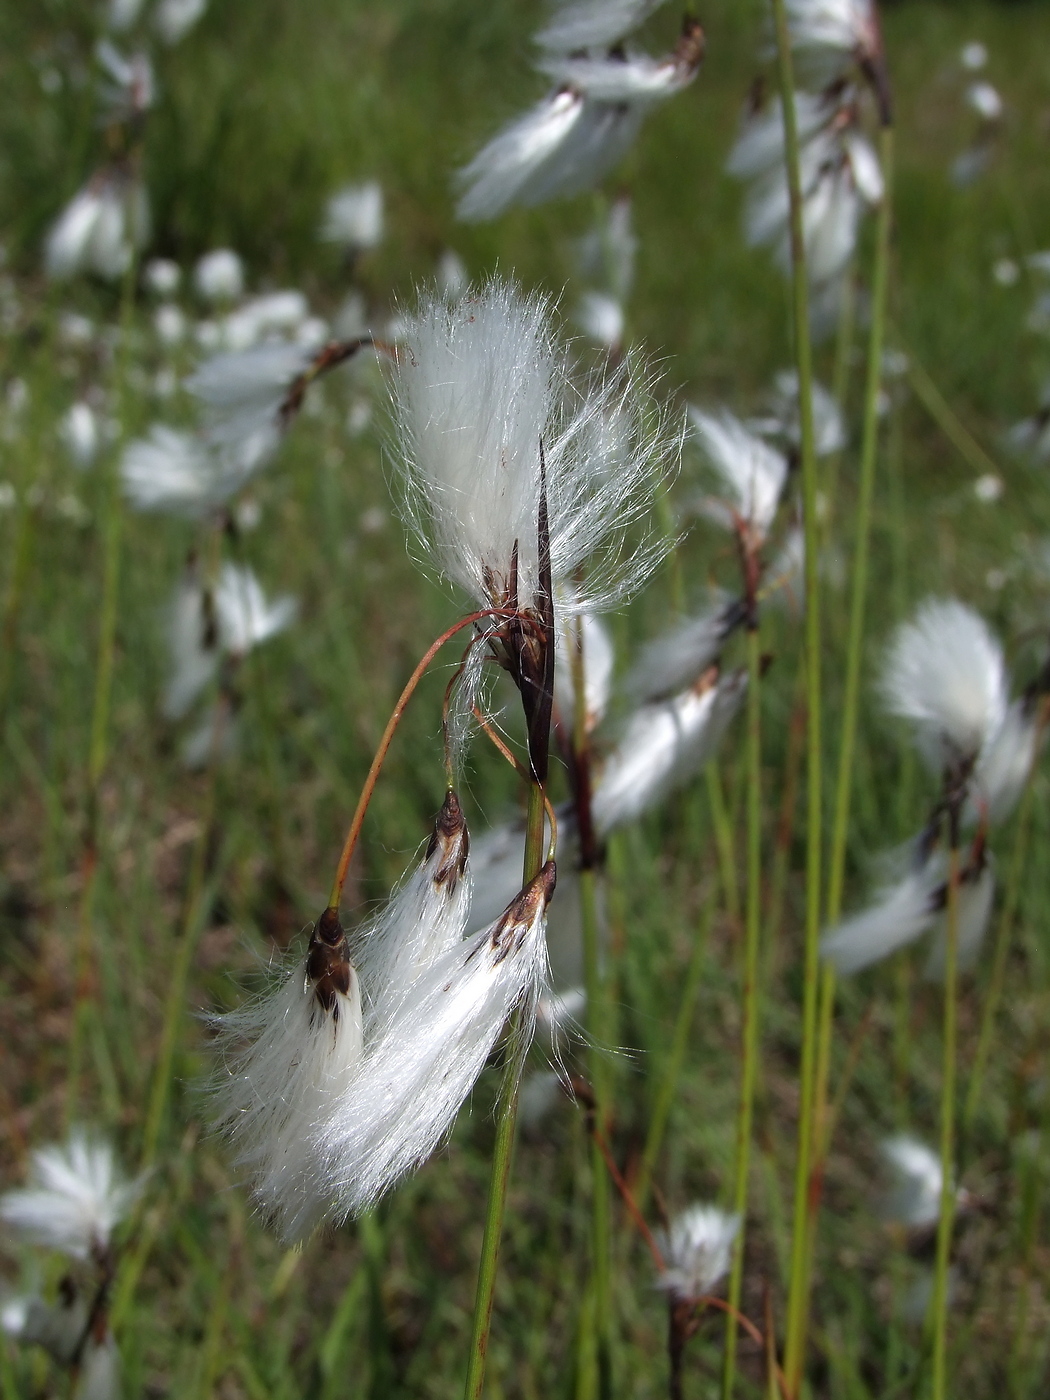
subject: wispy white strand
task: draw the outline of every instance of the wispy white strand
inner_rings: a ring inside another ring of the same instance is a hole
[[[740,524],[746,525],[756,542],[761,543],[772,525],[787,478],[788,465],[784,454],[752,432],[736,417],[725,410],[716,416],[691,406],[689,413],[696,439],[719,480],[721,492],[702,501],[699,506],[707,516],[730,531]]]
[[[733,1244],[739,1231],[741,1218],[712,1205],[696,1204],[674,1217],[668,1229],[657,1231],[656,1239],[667,1266],[656,1285],[678,1302],[692,1302],[711,1294],[729,1271]]]
[[[697,615],[685,619],[669,631],[645,644],[624,682],[624,691],[640,703],[664,699],[696,681],[719,657],[730,634],[745,618],[739,601],[722,589],[714,589],[710,605]]]
[[[549,51],[569,54],[585,50],[609,48],[634,30],[662,4],[664,0],[563,0],[546,26],[536,34],[535,43]]]

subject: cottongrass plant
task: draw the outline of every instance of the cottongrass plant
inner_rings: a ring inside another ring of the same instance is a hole
[[[697,1330],[703,1305],[729,1272],[735,1243],[740,1231],[741,1216],[727,1213],[714,1205],[695,1204],[673,1218],[666,1230],[656,1232],[655,1239],[665,1266],[656,1284],[668,1296],[668,1345],[670,1365],[670,1400],[682,1400],[684,1351],[689,1339]],[[735,1320],[730,1314],[729,1321],[735,1326]]]
[[[21,1344],[41,1346],[57,1365],[73,1374],[73,1400],[118,1400],[120,1393],[120,1355],[109,1325],[109,1296],[117,1265],[116,1233],[135,1205],[145,1185],[144,1178],[126,1179],[108,1142],[76,1127],[64,1144],[38,1149],[32,1155],[29,1185],[0,1195],[0,1219],[13,1235],[28,1244],[65,1255],[74,1265],[60,1282],[55,1302],[36,1295],[6,1299],[0,1317],[3,1331]]]

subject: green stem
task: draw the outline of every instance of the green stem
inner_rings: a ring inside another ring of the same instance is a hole
[[[885,188],[877,225],[857,510],[841,739],[829,863],[827,922],[835,923],[841,912],[855,762],[868,583],[871,523],[879,437],[879,403],[889,275],[894,147],[894,128],[885,125],[880,131],[879,153]],[[828,1086],[834,1015],[836,978],[832,964],[825,964],[821,977],[815,1091],[812,1104],[813,1120],[809,1130],[813,1156],[810,1188],[807,1194],[807,1257],[804,1290],[807,1310],[810,1296],[824,1160],[828,1145],[826,1128]]]
[[[987,999],[983,1011],[974,1061],[970,1076],[963,1116],[963,1129],[967,1134],[971,1131],[979,1101],[993,1033],[1003,992],[1011,935],[1017,911],[1021,882],[1027,859],[1030,838],[1034,787],[1030,776],[1022,797],[1002,910],[996,931],[995,952]]]
[[[608,1172],[597,1139],[592,1133],[591,1152],[591,1200],[592,1266],[599,1400],[608,1400],[612,1393],[611,1224]],[[589,1043],[588,1070],[594,1097],[595,1120],[603,1137],[607,1136],[608,1116],[608,1095],[603,1057],[604,1037],[604,988],[600,965],[597,896],[597,874],[593,868],[584,868],[579,875],[587,1003],[587,1027]]]
[[[760,1008],[759,962],[762,903],[761,840],[762,799],[761,782],[761,716],[760,693],[761,659],[757,626],[752,626],[747,633],[748,683],[747,762],[747,874],[743,985],[744,1025],[743,1034],[743,1056],[738,1113],[733,1211],[741,1220],[734,1243],[728,1295],[722,1393],[725,1400],[729,1400],[734,1389],[738,1327],[737,1323],[742,1287],[754,1099],[759,1050]]]
[[[840,312],[836,338],[834,365],[831,389],[834,401],[845,416],[856,316],[856,289],[853,262],[843,278]],[[830,524],[838,508],[838,484],[843,453],[841,449],[832,454],[827,463],[825,478],[825,488],[828,505],[827,519]]]
[[[803,1017],[800,1080],[801,1095],[795,1182],[787,1331],[786,1378],[789,1395],[796,1395],[801,1376],[808,1311],[805,1293],[806,1221],[810,1170],[812,1107],[815,1077],[822,857],[821,786],[821,627],[818,570],[819,531],[812,398],[812,352],[809,321],[809,291],[806,265],[798,139],[792,58],[785,0],[772,0],[777,45],[790,215],[793,318],[800,404],[801,467],[805,556],[807,755],[807,818]]]
[[[497,1123],[474,1310],[469,1359],[464,1392],[465,1400],[479,1400],[482,1393],[507,1190],[513,1153],[520,1081],[525,1049],[519,1012],[511,1020],[508,1042],[510,1048],[497,1111]],[[532,781],[529,788],[524,865],[524,883],[528,884],[542,869],[545,852],[545,820],[544,791],[541,784]]]
[[[958,417],[924,368],[909,349],[908,354],[909,367],[908,374],[910,384],[923,405],[948,439],[975,470],[981,473],[1000,474],[997,464],[980,445]]]
[[[954,1163],[955,1147],[955,1100],[957,1021],[957,964],[959,877],[959,856],[957,847],[953,845],[950,856],[946,918],[946,941],[941,1109],[941,1162],[942,1180],[931,1319],[933,1338],[933,1369],[932,1400],[945,1400],[947,1393],[947,1318],[949,1261],[955,1209]]]
[[[727,807],[717,761],[713,761],[707,765],[705,776],[714,832],[715,842],[726,909],[735,925],[739,923],[740,907],[732,822]]]

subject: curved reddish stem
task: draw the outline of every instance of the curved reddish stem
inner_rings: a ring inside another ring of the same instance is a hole
[[[431,662],[445,643],[465,628],[486,617],[511,617],[519,615],[512,609],[493,608],[480,610],[470,614],[448,629],[431,644],[417,665],[401,693],[384,730],[360,795],[342,850],[329,901],[329,910],[337,914],[349,865],[384,761],[405,708]]]

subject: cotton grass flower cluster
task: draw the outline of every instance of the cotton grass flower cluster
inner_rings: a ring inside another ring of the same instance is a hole
[[[128,168],[117,165],[98,171],[74,197],[50,230],[45,244],[45,268],[51,278],[68,279],[84,271],[107,280],[117,280],[126,273],[138,248],[144,245],[149,235],[150,219],[145,191],[139,180]]]
[[[675,1217],[666,1231],[657,1232],[657,1241],[665,1260],[665,1269],[658,1279],[658,1286],[677,1302],[693,1303],[713,1293],[730,1269],[732,1247],[740,1228],[740,1217],[709,1204],[695,1204]]]
[[[459,217],[473,221],[495,218],[512,204],[531,206],[591,188],[618,164],[633,143],[647,113],[660,102],[683,90],[696,76],[703,54],[703,32],[695,21],[687,20],[675,50],[660,60],[624,47],[623,41],[655,5],[570,3],[536,37],[542,53],[535,67],[552,81],[552,88],[536,107],[504,128],[457,175],[462,194],[458,206]]]
[[[880,687],[888,709],[911,723],[919,752],[942,782],[942,797],[929,828],[908,848],[904,873],[893,877],[870,907],[840,923],[825,935],[822,954],[842,973],[857,972],[909,944],[931,929],[938,929],[927,968],[928,976],[942,976],[945,953],[945,913],[948,902],[948,861],[937,837],[942,815],[946,813],[950,828],[971,824],[979,828],[962,861],[958,881],[957,950],[959,968],[966,969],[976,962],[994,898],[994,875],[985,844],[985,827],[1001,823],[1015,807],[1035,761],[1040,733],[1036,690],[1011,703],[1008,677],[1001,647],[979,614],[954,599],[929,600],[897,632],[888,650]]]
[[[523,1007],[522,1035],[529,1036],[545,968],[544,921],[556,874],[550,862],[489,926],[470,934],[469,840],[457,797],[449,792],[423,860],[377,917],[348,939],[336,918],[318,921],[305,958],[292,961],[265,998],[217,1021],[224,1066],[216,1081],[217,1123],[233,1143],[239,1163],[249,1171],[256,1200],[286,1240],[300,1239],[323,1219],[339,1219],[367,1208],[406,1172],[422,1163],[445,1137],[514,1008]]]

